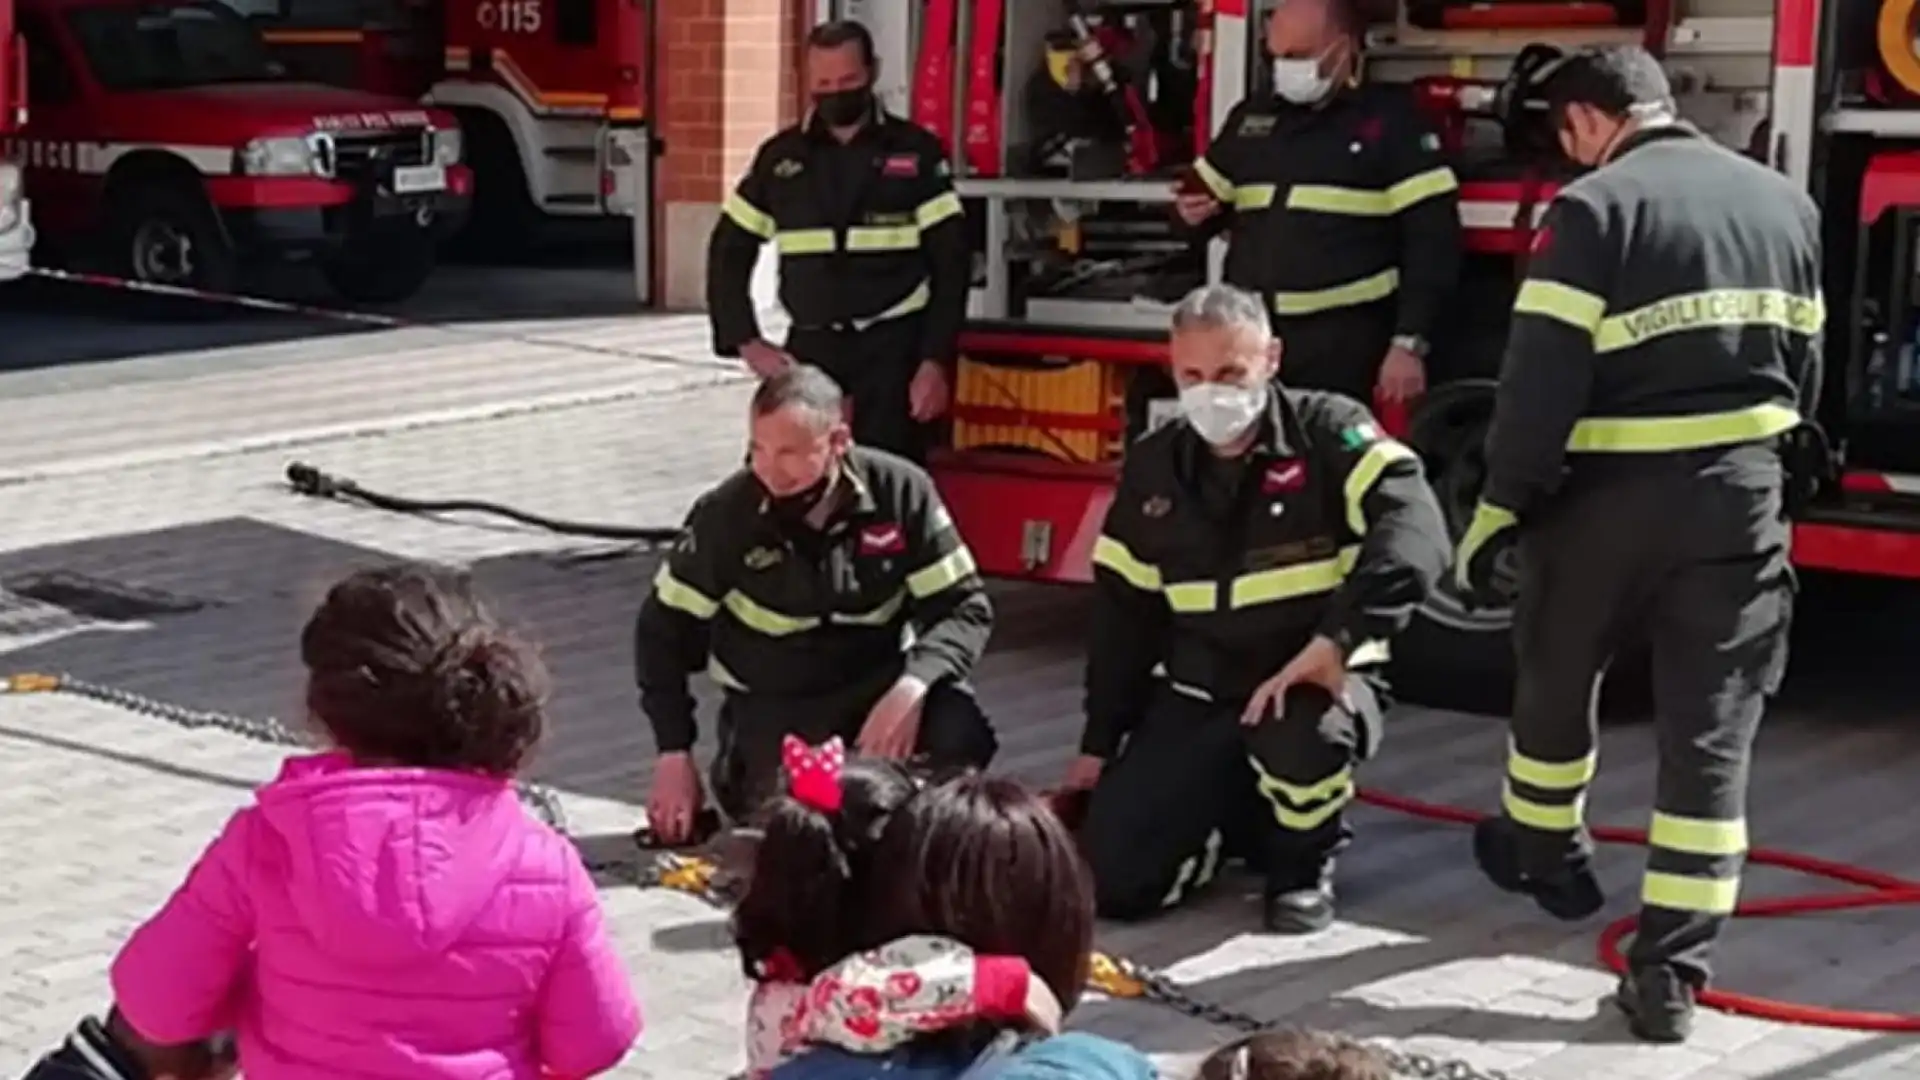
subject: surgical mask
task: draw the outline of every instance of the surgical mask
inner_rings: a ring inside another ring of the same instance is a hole
[[[859,123],[869,115],[873,105],[873,97],[870,86],[829,92],[815,95],[813,100],[816,113],[829,127],[850,127]]]
[[[1258,421],[1268,402],[1268,387],[1263,380],[1250,387],[1219,383],[1199,383],[1184,388],[1179,395],[1180,409],[1187,422],[1204,439],[1214,446],[1224,446],[1243,436]]]
[[[1285,100],[1298,104],[1312,104],[1325,98],[1332,88],[1332,79],[1322,71],[1322,58],[1277,58],[1272,63],[1272,80],[1274,93]]]

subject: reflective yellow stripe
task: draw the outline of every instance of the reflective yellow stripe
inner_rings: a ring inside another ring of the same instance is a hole
[[[1706,878],[1650,871],[1643,878],[1642,899],[1644,904],[1673,910],[1718,915],[1730,914],[1737,907],[1740,884],[1739,878]]]
[[[968,548],[962,545],[935,562],[909,575],[907,579],[907,588],[916,599],[925,599],[946,590],[973,575],[977,569],[975,560]]]
[[[1194,162],[1195,173],[1214,196],[1224,202],[1235,202],[1235,185],[1211,163],[1204,156]]]
[[[718,611],[720,603],[677,578],[668,564],[662,562],[653,582],[655,598],[663,605],[702,620],[710,619]]]
[[[809,229],[780,231],[772,235],[777,249],[783,255],[830,254],[836,250],[836,237],[831,229]]]
[[[1277,821],[1285,829],[1292,831],[1310,831],[1322,825],[1350,803],[1355,792],[1351,770],[1343,770],[1314,785],[1304,786],[1294,785],[1274,777],[1257,758],[1249,757],[1257,777],[1257,787],[1272,807]],[[1323,799],[1328,800],[1305,810],[1300,807]]]
[[[1472,587],[1472,563],[1484,546],[1501,532],[1517,523],[1516,515],[1508,510],[1482,501],[1477,504],[1469,525],[1459,544],[1455,558],[1454,571],[1456,588],[1464,592]]]
[[[1413,452],[1403,444],[1390,439],[1383,439],[1372,444],[1350,470],[1343,485],[1348,525],[1356,536],[1365,535],[1366,525],[1363,503],[1367,495],[1387,466],[1396,461],[1415,458]]]
[[[723,602],[728,612],[745,627],[770,636],[785,636],[813,629],[820,625],[820,620],[815,617],[792,616],[766,608],[736,590],[727,594]]]
[[[1182,861],[1174,882],[1161,901],[1161,907],[1166,908],[1175,906],[1185,897],[1209,884],[1217,872],[1225,838],[1221,830],[1215,829],[1209,832],[1201,853]]]
[[[1242,212],[1262,210],[1269,208],[1272,204],[1277,192],[1275,185],[1265,184],[1245,186],[1235,189],[1232,195],[1232,204],[1235,210]]]
[[[1788,432],[1802,423],[1799,413],[1789,406],[1771,403],[1723,413],[1678,417],[1644,418],[1583,418],[1574,424],[1567,445],[1568,451],[1600,453],[1652,453],[1682,451],[1757,441]]]
[[[861,226],[848,228],[845,249],[848,253],[862,252],[895,252],[917,250],[920,244],[920,230],[916,225],[882,227],[874,226]]]
[[[1229,607],[1236,609],[1329,592],[1337,588],[1344,576],[1338,558],[1321,560],[1243,574],[1232,580],[1229,595]],[[1169,586],[1169,595],[1181,586]]]
[[[834,613],[829,616],[829,622],[846,625],[883,626],[893,621],[900,613],[905,603],[907,595],[906,590],[900,590],[878,606],[866,612],[854,613]]]
[[[1400,181],[1389,188],[1386,193],[1392,212],[1397,213],[1433,197],[1457,190],[1458,182],[1450,167],[1440,166]]]
[[[1372,302],[1393,295],[1398,288],[1399,274],[1398,269],[1390,269],[1344,285],[1325,289],[1303,292],[1283,292],[1272,294],[1273,311],[1281,315],[1302,315]]]
[[[916,224],[919,229],[928,229],[950,218],[962,216],[963,210],[962,204],[956,193],[949,191],[932,198],[921,204],[915,211]]]
[[[1607,301],[1600,296],[1557,282],[1529,279],[1524,281],[1517,293],[1513,309],[1515,315],[1537,315],[1554,319],[1587,333],[1596,333],[1602,323]]]
[[[1322,185],[1296,185],[1288,191],[1285,205],[1288,209],[1354,216],[1384,216],[1393,213],[1387,192]]]
[[[1822,330],[1825,314],[1822,296],[1805,297],[1778,289],[1717,289],[1673,297],[1604,319],[1594,333],[1595,351],[1607,352],[1630,348],[1665,335],[1697,329],[1762,326],[1810,336]]]
[[[1212,582],[1182,582],[1167,584],[1164,589],[1168,604],[1173,612],[1185,614],[1196,614],[1214,611],[1218,608],[1218,586]]]
[[[1579,759],[1563,762],[1548,762],[1526,756],[1510,743],[1507,766],[1508,777],[1535,788],[1552,791],[1578,790],[1592,781],[1597,773],[1597,750]]]
[[[1091,564],[1110,570],[1135,588],[1147,591],[1161,591],[1163,584],[1161,573],[1157,567],[1139,560],[1123,543],[1102,534],[1096,541],[1091,554]]]
[[[1680,817],[1657,812],[1652,815],[1648,845],[1677,852],[1705,856],[1728,856],[1744,854],[1748,848],[1748,834],[1745,819],[1719,820]]]
[[[1568,832],[1579,828],[1582,824],[1585,799],[1584,792],[1568,805],[1549,805],[1527,800],[1517,795],[1509,784],[1504,784],[1502,795],[1502,805],[1507,815],[1515,822],[1523,826],[1544,831]]]
[[[715,657],[710,656],[707,667],[708,676],[716,685],[724,689],[742,692],[747,690],[745,684],[735,676]]]
[[[723,214],[741,228],[764,241],[774,236],[777,228],[775,220],[769,215],[755,206],[736,191],[728,196],[722,207]]]

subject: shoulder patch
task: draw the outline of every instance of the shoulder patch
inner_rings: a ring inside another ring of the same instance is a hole
[[[1357,450],[1381,439],[1381,433],[1373,422],[1361,422],[1342,429],[1339,436],[1342,444],[1347,450]]]

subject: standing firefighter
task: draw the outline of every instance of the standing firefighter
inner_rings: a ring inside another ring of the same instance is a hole
[[[1224,229],[1230,239],[1224,279],[1268,300],[1277,334],[1286,342],[1289,383],[1295,387],[1338,391],[1361,401],[1405,401],[1425,390],[1428,342],[1461,269],[1461,248],[1457,182],[1441,152],[1441,142],[1403,87],[1364,85],[1359,76],[1365,25],[1354,0],[1288,0],[1269,17],[1266,47],[1273,58],[1271,94],[1247,99],[1234,108],[1176,200],[1180,220],[1207,231]]]
[[[1503,549],[1518,542],[1519,586],[1515,625],[1518,677],[1502,815],[1476,831],[1475,857],[1500,887],[1530,895],[1552,915],[1578,920],[1603,906],[1581,809],[1596,766],[1593,704],[1598,678],[1630,632],[1651,635],[1660,760],[1641,919],[1618,999],[1641,1039],[1676,1042],[1686,1038],[1714,939],[1735,905],[1747,838],[1744,811],[1751,748],[1765,703],[1784,672],[1792,591],[1781,451],[1817,398],[1821,304],[1818,208],[1785,178],[1718,146],[1674,118],[1670,87],[1657,61],[1640,48],[1611,48],[1572,56],[1544,88],[1566,153],[1599,170],[1566,187],[1548,208],[1517,302],[1489,443],[1486,487],[1455,564],[1464,595],[1486,598],[1499,587]]]
[[[1103,915],[1140,918],[1180,902],[1213,879],[1224,856],[1239,855],[1267,875],[1264,922],[1276,931],[1305,934],[1333,921],[1332,858],[1349,838],[1342,813],[1354,794],[1354,768],[1378,746],[1384,693],[1375,675],[1389,642],[1445,568],[1450,554],[1443,520],[1414,453],[1379,432],[1365,406],[1337,394],[1281,388],[1274,380],[1282,352],[1258,297],[1227,285],[1195,291],[1175,310],[1170,350],[1185,423],[1164,427],[1129,447],[1116,494],[1095,549],[1096,609],[1088,661],[1085,730],[1065,787],[1092,790],[1082,831]]]
[[[825,369],[843,387],[851,403],[856,441],[919,461],[925,455],[925,424],[943,415],[949,405],[951,374],[970,281],[971,258],[960,201],[954,191],[944,150],[930,131],[883,112],[873,94],[876,60],[871,35],[856,22],[821,24],[808,37],[807,73],[814,106],[803,123],[775,134],[760,147],[738,189],[727,199],[710,241],[707,293],[717,354],[740,357],[763,379],[798,361]],[[749,288],[761,247],[770,241],[779,253],[779,299],[794,321],[783,348],[763,339]]]
[[[987,765],[998,745],[968,683],[990,635],[993,612],[983,582],[925,470],[893,455],[851,444],[838,386],[818,369],[797,364],[763,381],[752,402],[751,464],[696,501],[677,546],[664,560],[637,620],[636,659],[642,706],[652,725],[659,755],[648,803],[649,824],[660,839],[673,844],[692,837],[703,794],[691,754],[695,736],[695,703],[688,689],[688,674],[704,668],[725,693],[712,776],[716,800],[728,817],[741,821],[777,789],[783,736],[794,733],[815,744],[838,735],[868,754],[897,759],[916,757],[934,768]]]

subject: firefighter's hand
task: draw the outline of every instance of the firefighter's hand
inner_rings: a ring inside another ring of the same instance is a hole
[[[903,676],[873,706],[858,736],[857,745],[862,755],[903,761],[912,755],[917,744],[921,719],[921,707],[929,687],[913,676]]]
[[[1316,635],[1280,672],[1260,685],[1251,696],[1241,718],[1242,726],[1253,727],[1277,715],[1288,691],[1296,686],[1316,686],[1324,689],[1337,701],[1345,699],[1347,675],[1344,656],[1338,645],[1330,638]]]
[[[1190,227],[1196,227],[1222,210],[1222,203],[1211,194],[1203,193],[1177,193],[1174,205],[1175,213],[1182,222]]]
[[[755,340],[741,346],[739,351],[742,359],[753,373],[761,379],[766,379],[784,370],[795,363],[795,358],[785,350],[763,340]]]
[[[1060,786],[1062,790],[1079,791],[1091,789],[1097,784],[1106,764],[1105,759],[1094,755],[1080,754],[1070,763]]]
[[[919,366],[909,386],[910,414],[915,421],[925,423],[937,419],[946,413],[950,403],[950,387],[945,367],[941,362],[926,359]]]
[[[1517,581],[1512,556],[1518,537],[1517,518],[1512,512],[1483,501],[1477,504],[1474,514],[1456,552],[1453,569],[1455,590],[1469,609],[1509,605],[1517,593]]]
[[[1426,372],[1423,360],[1410,350],[1397,346],[1389,348],[1380,369],[1376,388],[1381,399],[1396,402],[1410,401],[1424,393],[1426,386]]]
[[[656,763],[652,785],[647,802],[648,823],[658,843],[667,847],[681,846],[693,838],[697,816],[704,798],[697,768],[689,751],[662,753]]]

